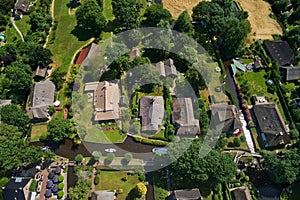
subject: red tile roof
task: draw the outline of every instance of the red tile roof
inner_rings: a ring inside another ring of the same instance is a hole
[[[78,65],[78,64],[82,64],[82,63],[86,57],[88,53],[91,46],[90,44],[89,46],[82,49],[77,59],[75,64]]]

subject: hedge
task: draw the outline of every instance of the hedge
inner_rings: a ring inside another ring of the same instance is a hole
[[[133,136],[134,141],[145,144],[148,144],[158,146],[165,146],[169,143],[168,142],[157,140],[153,140],[144,138],[138,137]]]
[[[98,185],[100,180],[99,176],[95,176],[94,180],[94,184],[97,185]]]

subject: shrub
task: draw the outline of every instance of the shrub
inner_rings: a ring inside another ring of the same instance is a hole
[[[168,142],[156,140],[152,140],[138,137],[133,137],[133,138],[136,142],[140,142],[140,143],[153,145],[158,146],[165,146],[169,143]]]
[[[59,191],[57,197],[59,198],[57,199],[61,199],[64,195],[64,192],[62,191],[63,190]]]
[[[58,185],[58,189],[61,190],[64,188],[64,183],[59,183]]]
[[[290,129],[290,135],[292,139],[295,139],[299,137],[299,133],[296,129],[292,129],[291,131]]]
[[[95,176],[94,180],[94,184],[97,185],[98,185],[100,180],[99,176]]]
[[[99,169],[96,170],[96,175],[99,175],[101,172],[101,170]]]
[[[123,192],[123,189],[121,188],[117,190],[117,195],[120,194],[124,193]]]
[[[37,182],[35,179],[33,179],[31,184],[29,188],[29,191],[34,192],[36,188]]]
[[[128,153],[125,154],[125,157],[124,157],[127,162],[130,162],[132,159],[132,154],[128,152]]]
[[[114,153],[110,153],[112,152],[108,153],[106,159],[109,161],[113,161],[115,157]]]
[[[240,138],[241,142],[245,142],[246,140],[246,138],[243,134]]]
[[[139,177],[139,179],[141,182],[145,181],[146,177],[145,178],[145,174],[141,174]]]
[[[75,161],[79,163],[81,163],[83,159],[83,155],[81,154],[77,154],[75,158]]]
[[[58,178],[58,181],[61,182],[64,180],[64,176],[62,175],[61,174]]]
[[[239,147],[241,144],[240,139],[236,137],[235,139],[234,137],[233,143],[235,147]]]

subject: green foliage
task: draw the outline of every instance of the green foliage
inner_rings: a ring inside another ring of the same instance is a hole
[[[47,129],[48,135],[48,139],[55,141],[60,141],[70,136],[74,131],[72,123],[71,124],[70,120],[62,118],[53,118],[48,124]]]
[[[126,27],[126,29],[129,29],[138,28],[140,24],[140,11],[143,5],[133,0],[112,0],[113,15],[115,16],[115,20],[118,22],[121,27]]]
[[[132,154],[128,152],[129,153],[126,153],[124,157],[127,162],[130,162],[131,161],[133,156],[132,155]]]
[[[144,173],[139,176],[139,180],[142,182],[145,181],[146,177]]]
[[[243,134],[240,138],[241,142],[246,142],[246,138]]]
[[[165,146],[169,143],[164,141],[158,140],[152,140],[139,137],[133,137],[134,141],[139,142],[144,144],[148,144],[158,146]]]
[[[64,188],[64,183],[59,183],[58,185],[58,189],[61,190]]]
[[[48,112],[51,117],[56,111],[56,107],[55,106],[51,106],[50,105],[49,110]]]
[[[58,181],[61,182],[64,180],[64,176],[62,175],[61,174],[58,178]]]
[[[6,123],[6,124],[16,126],[20,132],[24,133],[22,134],[27,134],[30,126],[29,123],[30,122],[29,118],[20,107],[14,104],[10,104],[12,105],[7,105],[0,108],[0,110],[1,122]]]
[[[135,190],[137,197],[142,197],[146,195],[147,191],[147,189],[144,183],[138,183],[135,188]]]
[[[144,14],[145,19],[146,17],[145,23],[153,27],[155,27],[162,21],[168,22],[170,25],[172,21],[172,16],[170,12],[166,9],[163,8],[162,5],[158,4],[152,4],[151,6],[147,8]]]
[[[193,26],[190,21],[190,17],[187,11],[186,10],[182,12],[179,16],[177,20],[175,21],[174,30],[184,33],[188,34],[190,36],[194,35],[193,34],[193,30],[194,32]]]
[[[107,153],[106,159],[109,161],[113,161],[115,157],[115,154],[111,152]]]
[[[233,140],[233,144],[235,147],[239,147],[241,144],[241,142],[239,138],[235,137]]]
[[[0,13],[3,14],[7,14],[12,11],[11,10],[13,7],[14,9],[14,1],[8,0],[0,0]]]
[[[64,192],[63,191],[59,191],[57,197],[58,195],[58,199],[60,199],[64,196]]]
[[[36,179],[33,179],[29,188],[29,191],[34,192],[36,188],[37,184],[37,183]]]
[[[85,1],[84,1],[83,5],[79,7],[76,11],[76,17],[78,26],[89,32],[94,36],[98,37],[101,33],[105,26],[107,22],[105,17],[103,15],[102,10],[94,0],[87,0]]]
[[[292,139],[296,139],[299,138],[299,133],[297,129],[294,129],[290,130],[290,135]]]
[[[170,172],[173,174],[174,179],[174,183],[177,183],[176,187],[197,187],[201,188],[205,185],[206,188],[213,189],[216,185],[221,184],[228,183],[236,174],[236,166],[231,155],[226,153],[215,150],[210,151],[210,153],[203,158],[199,156],[199,151],[201,147],[201,143],[199,140],[193,142],[188,150],[184,152],[180,158],[176,157],[182,153],[182,148],[184,148],[186,144],[184,143],[180,143],[169,147],[167,156],[170,161],[175,161],[169,167]]]
[[[81,163],[83,160],[83,155],[81,154],[77,154],[75,158],[75,161],[79,163]]]
[[[102,156],[102,153],[99,151],[93,151],[92,155],[94,160],[99,161],[99,160]]]
[[[94,180],[94,184],[97,185],[99,184],[100,180],[99,176],[95,176]]]

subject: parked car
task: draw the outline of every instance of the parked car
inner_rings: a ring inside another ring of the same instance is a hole
[[[116,152],[116,149],[112,148],[107,148],[109,149],[105,149],[105,152],[112,153]]]
[[[43,146],[42,145],[41,150],[47,150],[52,149],[48,146]]]

